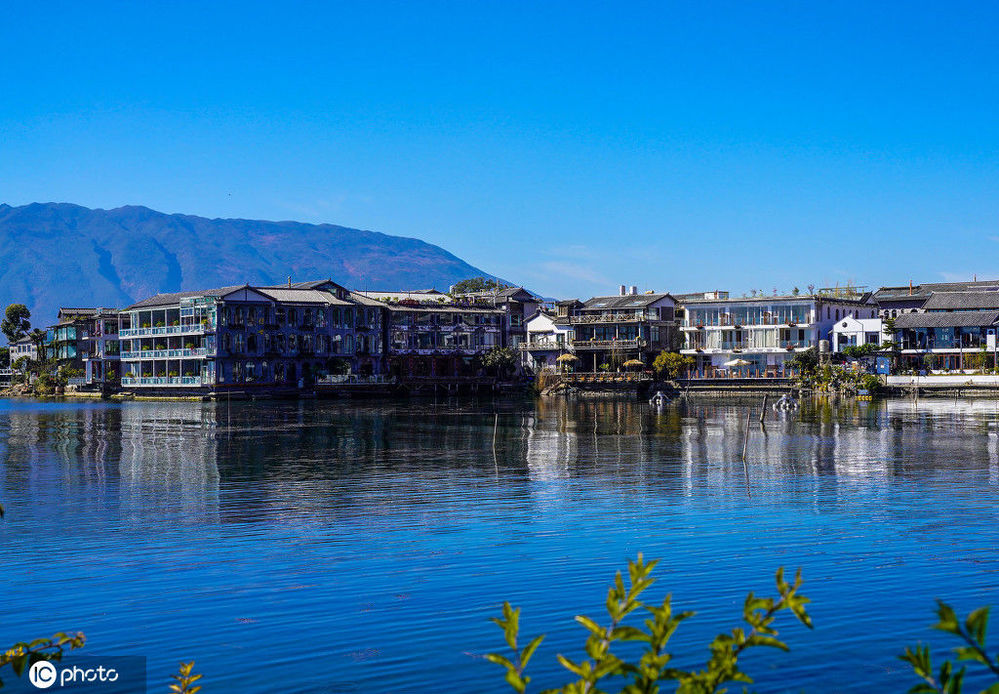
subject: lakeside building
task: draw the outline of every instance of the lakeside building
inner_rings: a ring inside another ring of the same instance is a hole
[[[84,367],[84,385],[102,389],[116,389],[120,382],[119,313],[117,309],[96,308],[94,313],[83,321],[81,340],[83,345],[82,360]]]
[[[677,348],[679,337],[676,309],[677,301],[668,293],[638,293],[637,287],[621,285],[618,295],[594,297],[581,303],[573,299],[571,303],[558,302],[556,319],[572,328],[571,348],[579,360],[577,370],[598,371],[603,364],[614,371],[628,361],[640,360],[648,367],[659,351]],[[564,310],[566,315],[557,315]]]
[[[521,355],[521,361],[524,367],[533,371],[539,371],[548,366],[555,366],[557,358],[563,354],[574,352],[572,341],[575,333],[569,321],[567,310],[562,316],[541,307],[525,321],[526,339],[518,345]],[[560,302],[560,305],[569,306],[571,302]]]
[[[120,324],[122,387],[131,390],[188,389],[196,391],[286,389],[303,388],[328,375],[347,372],[377,374],[384,368],[384,348],[381,310],[328,279],[279,287],[240,286],[157,295],[122,310]]]
[[[33,361],[38,359],[37,346],[31,338],[26,336],[15,342],[9,345],[10,353],[10,362],[12,366],[18,359],[25,357]]]
[[[901,314],[894,318],[895,338],[900,350],[900,364],[903,368],[922,369],[928,367],[926,355],[932,355],[932,368],[946,370],[962,370],[980,367],[978,355],[985,354],[990,366],[996,366],[996,335],[999,328],[999,287],[976,291],[932,291],[917,311]]]
[[[832,290],[820,290],[817,294],[729,298],[727,292],[707,292],[700,298],[685,294],[683,331],[684,343],[681,353],[692,357],[696,360],[693,369],[698,377],[711,377],[734,372],[754,376],[779,376],[785,374],[785,362],[796,352],[820,347],[820,341],[829,339],[833,326],[847,317],[866,319],[876,317],[877,309],[871,302],[869,294],[857,294],[850,298],[835,296]]]
[[[999,280],[989,280],[979,281],[975,280],[971,282],[961,282],[912,284],[900,286],[884,286],[874,292],[873,297],[879,308],[880,318],[894,318],[907,313],[919,312],[932,294],[939,292],[964,292],[975,291],[980,292],[999,291]]]
[[[883,331],[883,321],[880,317],[858,318],[849,315],[841,321],[835,324],[832,329],[831,348],[833,352],[842,353],[846,347],[854,346],[859,347],[870,345],[880,346],[885,338]]]
[[[508,287],[494,290],[459,294],[454,298],[469,300],[477,304],[489,306],[503,310],[506,314],[507,335],[506,345],[515,349],[527,339],[526,321],[535,313],[542,304],[540,299],[522,287]]]
[[[44,345],[45,359],[57,361],[59,365],[82,371],[84,367],[83,356],[88,352],[89,329],[93,318],[98,312],[97,308],[61,307],[57,315],[58,323],[47,327]]]
[[[481,368],[477,358],[492,348],[508,346],[508,316],[506,308],[493,308],[491,301],[474,296],[451,297],[440,293],[365,291],[357,294],[378,304],[386,313],[389,374],[404,381],[469,379],[479,376]]]

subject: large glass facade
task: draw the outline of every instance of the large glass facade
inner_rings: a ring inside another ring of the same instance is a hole
[[[750,303],[708,307],[688,307],[687,326],[781,325],[788,324],[807,324],[812,322],[811,303],[762,303],[754,302]]]

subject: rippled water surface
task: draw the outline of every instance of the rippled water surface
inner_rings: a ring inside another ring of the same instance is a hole
[[[571,617],[582,612],[598,618],[612,574],[640,551],[662,560],[650,598],[672,592],[676,606],[697,611],[673,639],[680,664],[702,663],[710,636],[736,625],[747,590],[770,591],[776,567],[803,568],[815,630],[785,622],[792,654],[755,654],[745,662],[762,692],[906,691],[913,682],[896,657],[904,645],[922,639],[952,645],[929,629],[937,596],[964,610],[997,600],[999,470],[996,402],[912,401],[813,406],[760,428],[754,409],[742,465],[748,406],[685,402],[658,414],[641,403],[441,401],[231,404],[169,403],[83,404],[0,401],[0,495],[8,514],[0,524],[0,645],[61,630],[83,630],[89,654],[146,654],[152,691],[161,691],[180,659],[194,659],[205,676],[205,692],[506,691],[500,671],[481,656],[503,646],[500,631],[488,621],[505,599],[523,607],[522,631],[549,634],[529,668],[538,689],[560,683],[556,652],[579,657],[584,633]]]

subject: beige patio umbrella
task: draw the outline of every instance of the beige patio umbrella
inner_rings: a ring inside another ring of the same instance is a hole
[[[560,367],[560,369],[564,369],[566,365],[572,362],[579,361],[579,357],[569,353],[560,355],[556,360]]]
[[[631,359],[623,363],[624,368],[635,367],[644,367],[645,363],[638,359]]]
[[[751,362],[740,358],[735,359],[731,360],[724,363],[724,366],[731,367],[743,367],[751,365]]]

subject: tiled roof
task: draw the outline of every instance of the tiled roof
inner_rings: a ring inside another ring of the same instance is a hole
[[[982,280],[984,281],[937,283],[926,283],[910,286],[906,285],[900,286],[882,287],[874,293],[874,298],[880,301],[916,299],[925,298],[936,292],[955,292],[994,289],[999,289],[999,280]]]
[[[934,292],[922,306],[926,311],[939,310],[962,310],[985,309],[999,309],[999,291],[978,291],[974,292]]]
[[[132,310],[136,309],[171,305],[179,303],[181,299],[190,298],[216,296],[214,297],[222,296],[236,290],[246,287],[248,285],[240,285],[227,287],[197,291],[188,291],[155,295],[132,305],[122,310]]]
[[[492,290],[464,293],[457,296],[491,299],[511,299],[515,297],[519,294],[524,294],[532,299],[535,298],[533,294],[521,287],[508,287],[503,289],[492,291]]]
[[[365,290],[363,291],[356,291],[353,293],[375,300],[389,299],[398,301],[406,299],[410,299],[418,301],[437,301],[438,298],[444,298],[445,302],[450,302],[452,298],[447,295],[430,290],[406,291],[375,291]]]
[[[350,306],[352,302],[341,300],[329,292],[302,288],[291,288],[251,287],[251,289],[275,301],[286,303],[301,303],[325,305]]]
[[[907,313],[898,316],[895,320],[896,329],[916,328],[961,327],[989,326],[995,324],[999,318],[999,311],[959,311],[955,312]]]
[[[666,298],[673,298],[669,293],[657,293],[656,294],[618,295],[599,297],[594,297],[583,303],[582,309],[616,309],[641,308]]]

